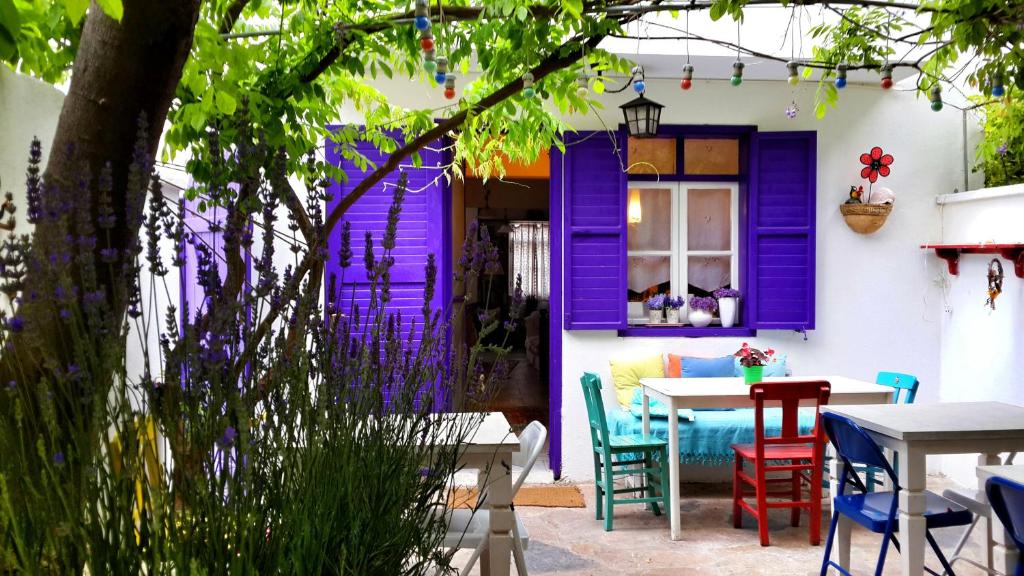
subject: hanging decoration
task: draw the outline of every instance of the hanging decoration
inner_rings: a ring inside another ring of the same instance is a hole
[[[997,297],[1001,294],[1004,276],[1002,265],[998,258],[993,258],[987,268],[987,276],[988,286],[987,293],[988,297],[985,302],[984,306],[989,306],[991,310],[995,310],[995,302]]]
[[[938,112],[942,110],[944,105],[941,94],[942,90],[941,86],[937,82],[931,89],[929,94],[930,106],[933,111]]]
[[[435,50],[431,49],[432,50],[425,51],[424,56],[423,68],[432,78],[437,67],[435,54]]]
[[[790,119],[795,119],[799,113],[799,109],[794,99],[789,106],[785,110],[786,116]]]
[[[436,70],[434,78],[437,83],[441,84],[445,82],[448,69],[448,61],[446,57],[441,56],[437,58],[436,63]]]
[[[743,69],[745,65],[740,59],[740,48],[741,44],[740,35],[740,21],[737,19],[737,24],[736,61],[732,64],[733,72],[730,82],[732,86],[739,86],[742,82]]]
[[[799,82],[799,73],[798,69],[799,65],[798,62],[790,60],[786,65],[788,70],[788,75],[787,82],[792,86],[796,86]]]
[[[416,29],[420,30],[422,32],[429,31],[431,24],[429,14],[429,5],[428,0],[416,0],[414,12],[415,17],[414,21]]]
[[[444,93],[444,97],[449,100],[454,99],[456,94],[455,87],[455,82],[456,78],[455,74],[450,72],[445,75],[444,84],[445,88]]]
[[[891,88],[893,84],[892,76],[893,72],[893,68],[892,65],[887,63],[881,67],[881,79],[880,84],[881,88],[887,90]]]
[[[420,45],[421,49],[425,52],[434,51],[434,42],[433,35],[430,29],[426,30],[421,32],[420,41]]]
[[[1003,82],[1003,77],[1001,73],[997,72],[993,75],[992,80],[991,95],[994,97],[1003,97],[1005,94],[1005,88]]]
[[[836,69],[836,77],[834,81],[834,84],[837,89],[843,89],[847,84],[847,78],[848,64],[844,63],[840,63]]]
[[[634,91],[639,95],[642,95],[646,89],[645,77],[643,68],[638,65],[632,68],[631,72],[634,79],[633,84]]]
[[[867,179],[870,184],[874,184],[880,177],[888,177],[890,174],[890,166],[894,161],[894,157],[890,154],[885,154],[881,147],[876,146],[871,149],[869,153],[864,153],[860,155],[860,161],[863,166],[860,174],[862,178]],[[869,188],[869,197],[867,201],[870,201],[870,185]]]
[[[877,199],[873,197],[871,189],[879,177],[887,177],[890,173],[890,166],[894,161],[892,154],[885,154],[881,147],[875,146],[868,152],[860,155],[859,160],[862,165],[860,176],[870,182],[866,193],[863,186],[851,186],[845,203],[840,205],[840,211],[848,227],[858,234],[868,234],[876,232],[883,226],[892,210],[894,198],[892,191],[886,189],[886,193]]]
[[[692,80],[694,68],[690,62],[689,37],[689,10],[686,11],[685,34],[685,40],[686,62],[682,68],[682,78],[680,84],[681,89],[688,90],[692,87]]]
[[[644,98],[646,84],[644,78],[644,71],[642,67],[636,65],[633,69],[633,88],[640,96],[620,106],[623,111],[625,123],[627,127],[628,134],[633,137],[642,138],[652,137],[656,135],[660,122],[660,116],[663,105]]]
[[[577,95],[581,98],[585,98],[589,93],[589,79],[588,75],[585,70],[581,70],[577,76]]]
[[[522,75],[523,87],[523,95],[527,98],[533,98],[535,95],[534,80],[534,76],[531,72],[527,72]]]

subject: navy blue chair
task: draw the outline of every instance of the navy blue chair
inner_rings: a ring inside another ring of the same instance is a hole
[[[846,576],[852,576],[848,569],[831,560],[832,546],[840,514],[875,533],[882,534],[883,538],[875,572],[876,576],[882,575],[887,552],[890,540],[899,553],[899,542],[895,535],[898,530],[898,496],[900,488],[897,476],[875,441],[858,425],[845,417],[825,412],[822,416],[822,423],[827,434],[844,466],[843,478],[838,479],[838,493],[833,496],[833,515],[827,540],[820,575],[825,576],[831,566]],[[926,538],[946,572],[952,575],[953,571],[931,533],[934,528],[969,525],[973,518],[969,510],[933,492],[926,492]],[[863,482],[854,471],[855,464],[877,467],[889,475],[894,491],[869,492]],[[847,486],[853,486],[857,492],[847,493]],[[938,572],[925,568],[931,574],[939,576]]]
[[[1024,485],[1001,477],[992,477],[986,483],[986,494],[992,509],[1022,554],[1018,559],[1014,576],[1024,576]]]

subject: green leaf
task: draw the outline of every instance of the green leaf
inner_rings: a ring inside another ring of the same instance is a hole
[[[97,0],[97,3],[102,10],[111,18],[119,22],[123,19],[123,5],[122,0]]]
[[[89,6],[89,0],[64,0],[65,5],[68,16],[72,23],[72,24],[77,25],[84,16]]]
[[[20,24],[20,15],[12,0],[0,0],[0,59],[9,59],[15,54],[17,47],[17,39],[21,25]]]
[[[562,8],[572,16],[576,18],[580,18],[583,10],[583,0],[561,0]]]
[[[226,92],[217,92],[215,95],[215,104],[219,112],[225,115],[231,115],[235,112],[237,105],[235,98]]]

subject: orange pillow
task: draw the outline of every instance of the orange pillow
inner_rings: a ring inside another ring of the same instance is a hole
[[[682,355],[669,354],[667,355],[668,363],[666,374],[666,378],[682,378],[682,364],[681,366]]]

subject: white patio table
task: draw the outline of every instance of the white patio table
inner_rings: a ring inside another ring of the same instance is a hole
[[[901,489],[899,496],[899,535],[902,547],[900,561],[903,576],[918,576],[924,573],[925,537],[925,519],[926,455],[979,453],[979,466],[1000,464],[1000,452],[1024,452],[1024,407],[996,402],[956,402],[934,404],[847,406],[826,407],[823,411],[846,416],[867,431],[878,444],[900,454],[898,475]],[[851,521],[840,521],[836,539],[836,547],[841,565],[849,567]],[[842,463],[838,459],[833,461],[834,476],[841,473]]]
[[[459,463],[466,468],[478,470],[477,488],[480,494],[486,494],[484,504],[489,509],[490,539],[480,558],[481,576],[509,576],[511,568],[512,533],[514,518],[511,508],[512,496],[511,458],[513,453],[519,451],[520,442],[502,412],[491,412],[486,415],[462,452]]]
[[[643,429],[645,436],[650,436],[649,398],[663,402],[668,408],[670,514],[671,540],[680,540],[682,536],[680,517],[680,468],[678,410],[701,408],[748,408],[753,406],[750,396],[750,387],[739,377],[714,378],[642,378],[639,383],[643,386]],[[869,404],[891,402],[893,388],[840,376],[801,376],[797,377],[765,377],[764,382],[824,380],[831,384],[830,404]]]
[[[1011,574],[1015,569],[1018,557],[1020,552],[1009,538],[999,519],[993,514],[992,538],[995,545],[993,551],[995,565],[991,567],[1005,574]],[[1024,484],[1024,465],[984,465],[977,468],[977,474],[979,485],[983,488],[988,479],[995,476],[1000,476]]]

